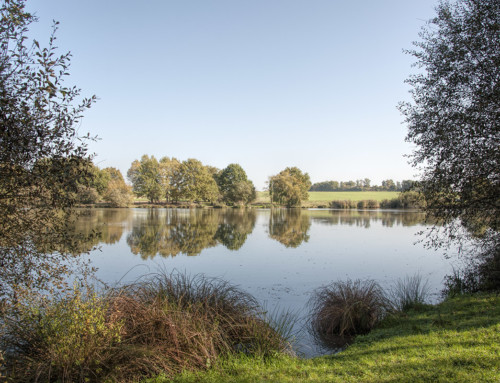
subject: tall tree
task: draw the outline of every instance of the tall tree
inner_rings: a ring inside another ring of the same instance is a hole
[[[497,270],[492,282],[500,287],[500,210],[500,2],[496,0],[459,0],[453,3],[441,1],[436,8],[437,15],[427,23],[420,34],[420,39],[409,53],[415,57],[420,73],[410,77],[407,81],[412,87],[413,101],[399,105],[408,126],[407,140],[416,146],[412,159],[413,165],[421,169],[420,189],[425,195],[428,213],[440,219],[444,224],[444,230],[434,230],[430,244],[436,246],[447,245],[458,240],[462,250],[470,243],[481,257],[492,262],[490,268]]]
[[[3,1],[0,7],[0,270],[0,299],[8,297],[15,289],[24,287],[42,289],[63,278],[72,255],[71,250],[45,254],[48,246],[68,240],[66,230],[76,198],[78,179],[84,177],[89,168],[85,166],[81,167],[78,177],[69,176],[75,168],[73,164],[87,157],[87,146],[78,135],[77,129],[84,111],[91,106],[94,98],[79,100],[81,91],[77,88],[65,86],[65,79],[69,71],[70,53],[59,55],[56,48],[56,22],[46,48],[37,41],[28,39],[28,27],[38,19],[25,11],[25,0]]]
[[[104,200],[112,207],[126,207],[130,205],[133,201],[133,197],[131,189],[126,183],[120,170],[112,167],[108,167],[101,170],[101,173],[104,175],[101,177],[107,179],[106,187],[102,194]]]
[[[172,200],[175,193],[176,183],[178,180],[176,177],[178,174],[182,163],[175,158],[162,157],[159,162],[161,175],[162,177],[165,190],[164,190],[167,203]]]
[[[174,173],[173,178],[173,183],[172,198],[175,200],[199,201],[214,202],[218,200],[220,196],[219,189],[213,175],[211,168],[205,166],[199,161],[195,159],[189,159],[183,162]]]
[[[235,204],[246,204],[252,201],[256,198],[256,191],[252,181],[248,180],[246,172],[243,169],[239,164],[231,164],[218,173],[216,178],[224,203]]]
[[[276,175],[270,177],[268,189],[270,194],[271,202],[274,202],[285,205],[288,207],[293,207],[300,206],[302,202],[308,199],[308,191],[312,185],[308,173],[303,173],[298,167],[288,167]]]
[[[153,156],[143,155],[140,161],[136,160],[133,161],[127,173],[127,176],[133,186],[133,192],[138,196],[145,196],[152,203],[158,203],[164,194],[165,186],[164,180],[158,160]]]

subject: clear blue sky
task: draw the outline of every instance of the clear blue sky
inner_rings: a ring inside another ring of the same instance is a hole
[[[360,0],[356,1],[324,0],[98,0],[77,1],[59,0],[28,0],[27,7],[39,17],[39,21],[31,30],[41,43],[47,42],[52,19],[59,21],[58,42],[61,52],[70,50],[73,56],[68,83],[82,88],[84,95],[97,95],[100,99],[85,116],[79,130],[101,137],[89,147],[97,155],[95,161],[100,167],[117,166],[125,176],[131,162],[144,154],[175,157],[181,160],[197,158],[205,164],[223,168],[231,163],[240,163],[260,191],[270,176],[289,166],[297,166],[310,174],[312,182],[370,178],[375,185],[388,178],[399,180],[413,178],[416,172],[402,155],[411,153],[411,146],[403,141],[407,130],[396,107],[399,101],[411,99],[404,81],[415,69],[411,67],[414,58],[403,53],[403,49],[411,47],[425,21],[432,17],[437,0]]]

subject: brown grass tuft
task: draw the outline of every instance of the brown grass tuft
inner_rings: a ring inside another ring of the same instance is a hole
[[[311,308],[310,321],[310,331],[319,343],[325,346],[335,348],[343,345],[357,335],[369,332],[384,315],[388,306],[382,289],[378,283],[371,280],[364,281],[358,280],[354,281],[349,280],[335,282],[321,287],[314,292],[309,302]]]

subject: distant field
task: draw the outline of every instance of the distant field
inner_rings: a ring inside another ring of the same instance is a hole
[[[345,200],[351,200],[355,201],[368,200],[372,200],[381,201],[387,199],[392,199],[397,198],[400,193],[399,192],[375,191],[370,191],[366,192],[309,192],[309,201],[322,201]]]
[[[309,202],[315,202],[322,201],[329,202],[335,200],[350,200],[355,201],[368,200],[372,200],[381,201],[387,199],[393,199],[398,197],[399,192],[374,191],[374,192],[368,191],[370,192],[309,192]],[[268,192],[257,192],[257,201],[262,203],[269,202],[269,197]]]

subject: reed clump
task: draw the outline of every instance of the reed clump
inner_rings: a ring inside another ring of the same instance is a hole
[[[212,365],[220,356],[242,352],[264,356],[288,350],[290,345],[265,318],[265,313],[261,310],[253,297],[224,281],[197,275],[193,277],[181,274],[161,274],[133,284],[99,294],[82,294],[79,288],[69,294],[67,299],[47,299],[35,305],[31,302],[2,319],[1,349],[6,351],[5,355],[8,377],[13,381],[49,381],[68,382],[135,381],[160,374],[172,375],[186,369],[203,369]]]
[[[389,291],[388,293],[390,302],[395,310],[404,312],[413,309],[418,309],[426,305],[430,295],[430,288],[427,280],[424,280],[422,276],[418,273],[411,276],[406,276],[397,280]]]
[[[356,201],[348,200],[335,200],[330,202],[329,207],[333,209],[352,209],[357,208],[357,203]]]
[[[310,331],[317,341],[327,347],[339,347],[349,342],[354,336],[368,333],[384,316],[389,306],[383,290],[378,283],[372,280],[348,280],[346,281],[337,281],[321,287],[314,292],[309,302],[311,308],[310,315]]]

